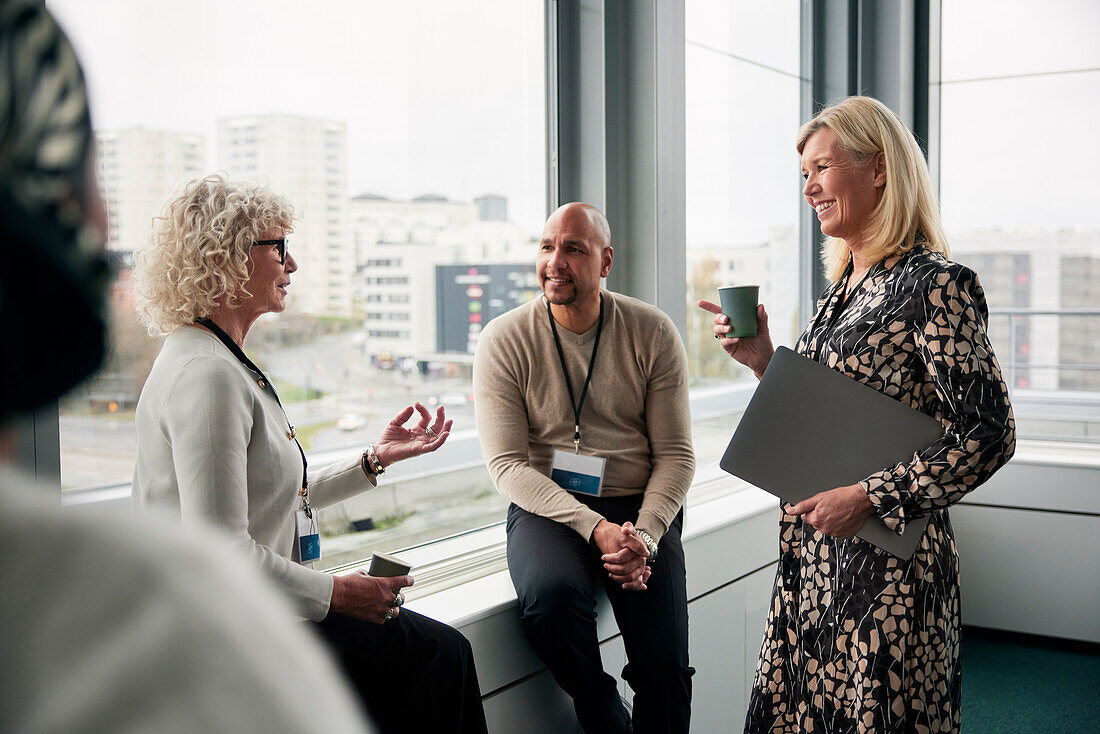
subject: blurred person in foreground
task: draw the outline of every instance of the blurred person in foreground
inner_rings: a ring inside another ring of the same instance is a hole
[[[168,334],[141,393],[136,413],[138,448],[133,487],[136,505],[168,507],[186,522],[206,522],[226,530],[242,550],[280,586],[336,654],[381,731],[484,732],[485,722],[471,647],[458,630],[400,607],[412,577],[375,578],[363,571],[337,576],[312,569],[320,551],[316,511],[375,487],[377,479],[392,463],[433,451],[446,442],[451,426],[441,405],[434,417],[418,403],[401,411],[359,458],[318,469],[311,468],[269,378],[243,353],[247,332],[262,314],[283,312],[297,265],[287,243],[294,213],[288,200],[267,188],[214,175],[185,184],[155,220],[151,244],[136,257],[135,286],[139,315],[151,331]],[[422,705],[428,691],[433,705]],[[418,420],[405,428],[415,411]],[[303,692],[314,687],[304,680]]]
[[[600,288],[600,279],[609,275],[614,257],[609,224],[599,209],[580,202],[559,207],[546,221],[535,265],[544,296],[493,320],[482,333],[475,353],[474,384],[478,432],[491,476],[498,490],[511,501],[507,519],[507,556],[527,640],[571,699],[580,723],[589,734],[643,733],[670,734],[689,731],[693,668],[689,664],[685,558],[682,545],[683,503],[696,466],[690,432],[686,355],[672,320],[654,306]],[[632,712],[623,704],[614,678],[603,670],[596,627],[596,591],[603,587],[622,635],[628,662],[621,674],[635,692]]]
[[[369,729],[350,690],[318,641],[295,623],[288,604],[247,563],[214,550],[224,540],[202,531],[184,533],[177,524],[157,517],[130,518],[91,509],[61,509],[55,485],[48,489],[9,465],[15,437],[7,423],[19,415],[48,404],[96,370],[104,356],[106,333],[104,317],[110,273],[104,252],[106,212],[93,175],[92,136],[83,79],[72,48],[40,1],[6,0],[0,4],[0,319],[6,355],[0,365],[0,512],[8,520],[0,541],[0,669],[0,730],[7,732],[136,732],[191,731],[311,734],[318,731],[365,732]],[[302,679],[319,689],[311,701],[300,694]]]
[[[872,97],[851,97],[823,110],[799,130],[796,147],[801,157],[805,201],[815,209],[826,239],[823,254],[830,282],[795,350],[942,422],[946,434],[906,462],[880,470],[855,484],[824,491],[793,506],[783,505],[780,521],[780,562],[745,726],[745,732],[958,732],[961,685],[959,559],[947,508],[990,477],[1014,453],[1015,428],[1007,390],[986,332],[988,314],[984,292],[974,271],[951,261],[924,157],[914,137],[897,115]],[[715,314],[714,332],[724,351],[762,377],[774,352],[763,305],[758,308],[758,336],[728,339],[729,324],[716,304],[704,301],[698,305]],[[929,521],[911,560],[902,560],[854,535],[873,513],[900,535],[910,521],[926,516]]]

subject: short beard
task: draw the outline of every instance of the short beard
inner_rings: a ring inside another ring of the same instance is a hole
[[[574,304],[577,300],[578,294],[578,290],[575,283],[573,285],[573,289],[571,294],[557,300],[553,300],[547,292],[544,279],[543,284],[543,288],[544,296],[547,300],[547,302],[553,305],[565,306]]]

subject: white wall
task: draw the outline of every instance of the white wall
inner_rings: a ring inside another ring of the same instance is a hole
[[[963,623],[970,625],[1042,635],[1100,642],[1100,454],[1095,446],[1047,445],[1034,442],[1019,447],[1015,459],[950,512],[960,553]]]

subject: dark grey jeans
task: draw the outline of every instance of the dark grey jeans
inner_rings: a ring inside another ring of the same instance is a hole
[[[587,541],[566,525],[527,512],[513,504],[509,508],[507,526],[509,572],[518,593],[521,617],[528,640],[560,686],[573,698],[578,719],[588,734],[619,734],[624,732],[669,734],[689,732],[691,680],[694,671],[688,664],[688,629],[685,564],[681,540],[682,510],[658,544],[659,551],[646,592],[625,591],[606,576],[595,542]],[[603,670],[597,638],[595,608],[597,583],[604,587],[624,641],[628,662],[622,675],[635,692],[633,722],[622,704],[613,678]],[[636,522],[641,496],[624,498],[577,498],[614,523]]]

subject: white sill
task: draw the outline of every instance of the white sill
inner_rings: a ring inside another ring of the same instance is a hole
[[[474,532],[400,552],[399,556],[415,565],[412,574],[417,579],[417,566],[421,566],[428,577],[416,593],[409,593],[409,608],[459,628],[516,606],[517,597],[505,564],[505,529],[502,523]],[[686,506],[682,536],[689,565],[693,565],[689,549],[707,536],[735,524],[766,513],[770,515],[779,505],[776,497],[732,477],[727,477],[727,495]],[[449,573],[464,561],[458,550],[463,547],[475,554],[491,549],[498,553],[500,568],[478,577],[452,583],[437,578],[437,564],[445,564]],[[778,544],[764,543],[763,559],[748,555],[726,559],[734,568],[724,570],[723,576],[745,575],[778,556]],[[712,590],[705,584],[696,589],[689,572],[689,599]],[[366,562],[341,568],[337,573],[344,573],[365,566]]]
[[[1017,449],[1009,464],[1017,463],[1061,467],[1100,468],[1100,444],[1063,441],[1053,441],[1022,439],[1017,441]]]
[[[495,525],[397,552],[414,566],[412,573],[420,585],[408,594],[411,608],[458,628],[515,606],[517,599],[506,567],[504,522]],[[778,508],[777,498],[721,471],[715,464],[700,467],[686,504],[683,539],[689,565],[695,565],[689,549],[706,536]],[[1016,455],[991,481],[988,491],[966,498],[963,502],[988,501],[1000,492],[1000,484],[1013,481],[1017,466],[1022,473],[1026,467],[1100,469],[1100,445],[1022,440],[1018,442]],[[689,573],[689,588],[701,577],[734,578],[754,570],[761,559],[754,555],[747,564],[725,561],[722,568],[698,569],[703,573]],[[777,543],[765,544],[762,557],[774,560],[778,554]],[[711,590],[704,585],[689,589],[689,599]],[[367,565],[366,561],[339,568],[335,573],[343,573]],[[700,559],[695,562],[714,564],[714,559]]]

